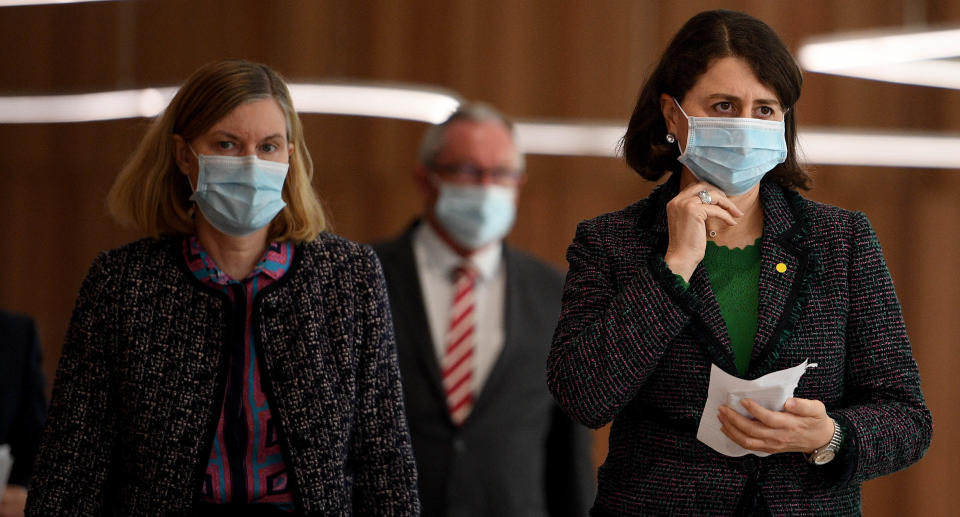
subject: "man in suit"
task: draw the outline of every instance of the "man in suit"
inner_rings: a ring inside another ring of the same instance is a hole
[[[23,515],[27,492],[26,488],[31,476],[39,438],[46,414],[45,381],[42,373],[41,354],[39,340],[33,319],[0,310],[0,444],[8,444],[14,461],[5,488],[0,483],[0,517]]]
[[[524,182],[523,159],[514,142],[512,125],[492,107],[478,103],[463,105],[443,123],[428,129],[421,142],[415,176],[425,200],[423,216],[398,238],[375,246],[386,276],[396,334],[400,367],[417,468],[424,516],[534,516],[585,515],[594,495],[589,430],[573,423],[555,405],[545,385],[545,361],[558,316],[563,279],[560,273],[542,262],[502,243],[513,224],[518,192]]]

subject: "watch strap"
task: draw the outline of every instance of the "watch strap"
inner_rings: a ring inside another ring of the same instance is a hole
[[[843,433],[841,428],[837,421],[831,418],[834,428],[830,441],[825,445],[816,449],[807,456],[808,463],[816,463],[816,458],[823,452],[828,450],[833,452],[835,456],[838,452],[843,439]]]

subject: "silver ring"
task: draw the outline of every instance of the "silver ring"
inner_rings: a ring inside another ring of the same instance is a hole
[[[712,204],[712,198],[710,194],[710,193],[705,190],[701,190],[698,194],[699,199],[700,199],[703,204]]]

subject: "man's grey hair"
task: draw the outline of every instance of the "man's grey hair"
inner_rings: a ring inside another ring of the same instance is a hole
[[[514,165],[517,170],[523,172],[525,164],[524,156],[516,144],[513,123],[497,110],[488,104],[480,102],[470,102],[461,104],[444,122],[428,128],[421,140],[418,152],[418,159],[420,163],[428,167],[434,164],[437,157],[441,152],[445,143],[446,131],[450,124],[457,121],[464,121],[486,123],[495,123],[503,125],[509,132],[514,143],[515,151]]]

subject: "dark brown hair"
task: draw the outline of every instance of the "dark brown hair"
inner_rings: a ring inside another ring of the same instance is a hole
[[[667,47],[656,68],[641,90],[622,143],[622,148],[627,164],[644,178],[656,181],[669,171],[678,172],[682,165],[676,160],[680,153],[677,145],[666,142],[667,127],[661,111],[660,96],[665,93],[676,98],[679,103],[714,60],[723,57],[739,57],[748,62],[761,83],[773,89],[786,112],[784,116],[785,132],[788,153],[785,162],[777,165],[767,176],[786,188],[808,189],[812,180],[797,162],[795,105],[800,95],[802,82],[800,69],[784,44],[772,29],[760,20],[740,12],[725,10],[701,12],[686,22]]]

